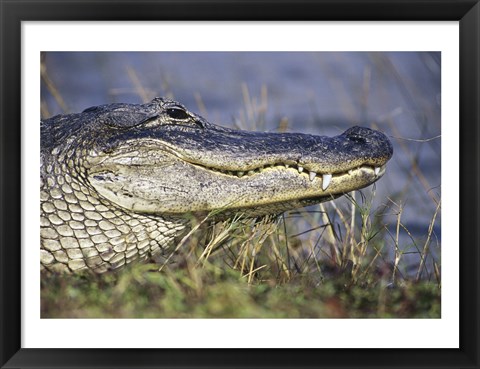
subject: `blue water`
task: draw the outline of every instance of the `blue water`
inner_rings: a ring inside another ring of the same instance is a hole
[[[276,131],[282,118],[287,124],[287,130],[326,135],[335,135],[354,125],[363,125],[379,129],[391,137],[395,152],[386,174],[377,184],[377,208],[388,202],[387,196],[404,207],[401,221],[421,248],[437,203],[431,197],[440,198],[440,138],[424,142],[411,141],[405,139],[428,139],[441,135],[441,53],[402,52],[394,53],[229,52],[89,53],[60,52],[43,54],[47,73],[63,100],[61,104],[42,82],[43,117],[66,112],[79,112],[90,106],[114,102],[141,103],[159,95],[174,98],[214,123],[248,129],[252,127],[245,101],[247,95],[253,105],[262,107],[262,101],[267,101],[266,114],[252,117],[259,122],[255,125],[266,131]],[[393,235],[396,222],[395,206],[383,214]],[[434,228],[433,251],[439,256],[440,230],[440,215]],[[402,246],[406,249],[412,244],[407,232],[401,231]],[[390,248],[393,240],[386,241]]]

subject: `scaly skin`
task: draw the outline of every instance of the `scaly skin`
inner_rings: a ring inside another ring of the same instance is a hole
[[[368,186],[380,178],[393,151],[390,141],[382,133],[365,128],[353,127],[337,137],[329,137],[290,133],[268,133],[233,130],[214,125],[174,101],[158,98],[144,105],[113,104],[90,108],[79,114],[56,116],[41,122],[41,267],[53,271],[72,271],[89,270],[99,273],[118,268],[136,259],[145,259],[162,252],[189,228],[190,215],[215,213],[215,219],[225,219],[237,214],[252,217],[274,214],[336,198],[350,191]]]

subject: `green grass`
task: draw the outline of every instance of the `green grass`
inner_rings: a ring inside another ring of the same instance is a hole
[[[298,276],[287,283],[262,282],[248,284],[238,271],[211,266],[207,269],[179,269],[158,274],[155,265],[141,265],[137,264],[119,273],[93,277],[74,275],[51,275],[42,277],[42,318],[440,318],[440,289],[433,283],[419,283],[409,282],[391,289],[381,282],[362,286],[350,283],[348,276],[341,275],[314,285],[308,277]]]

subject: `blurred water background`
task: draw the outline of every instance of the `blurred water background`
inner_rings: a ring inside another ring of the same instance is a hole
[[[158,95],[173,98],[213,123],[237,128],[270,131],[282,130],[323,135],[337,135],[353,125],[361,125],[381,130],[389,136],[394,146],[394,156],[387,168],[387,174],[376,184],[376,195],[373,209],[385,209],[379,212],[387,226],[384,246],[393,252],[397,229],[398,213],[401,207],[400,246],[406,261],[404,274],[414,274],[420,262],[418,253],[428,242],[430,249],[429,258],[426,262],[428,275],[433,260],[439,263],[441,239],[440,212],[436,217],[430,238],[428,231],[441,197],[441,104],[441,54],[433,52],[362,53],[298,52],[102,52],[49,52],[42,54],[42,118],[64,113],[79,112],[88,107],[113,102],[143,103]]]

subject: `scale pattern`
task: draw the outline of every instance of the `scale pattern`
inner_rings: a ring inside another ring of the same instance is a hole
[[[41,200],[40,223],[41,245],[40,256],[42,269],[59,272],[72,272],[89,269],[97,273],[102,273],[109,270],[116,269],[137,259],[146,259],[159,253],[164,248],[173,242],[174,238],[186,228],[186,221],[178,218],[170,221],[168,217],[149,216],[133,213],[128,213],[105,200],[99,198],[95,191],[68,174],[68,164],[47,165],[45,174],[41,179]]]

